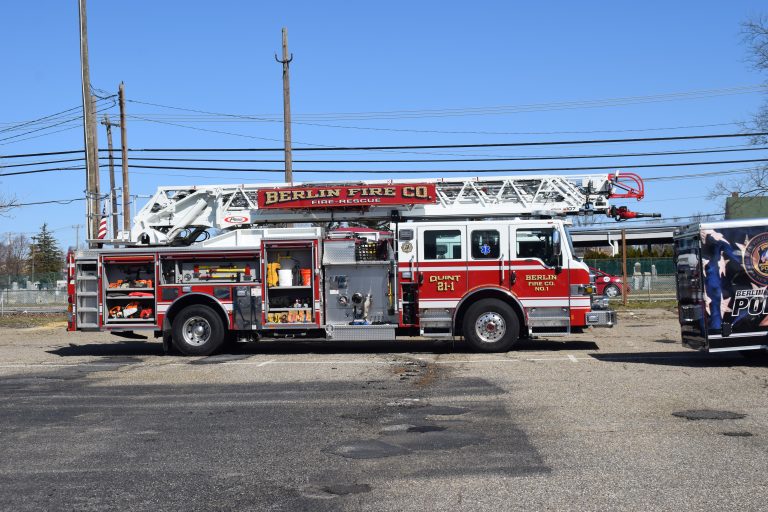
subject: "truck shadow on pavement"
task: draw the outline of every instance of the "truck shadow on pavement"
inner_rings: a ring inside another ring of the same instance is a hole
[[[725,367],[742,366],[751,367],[768,366],[768,358],[754,358],[746,357],[737,352],[713,354],[701,353],[689,350],[678,352],[636,352],[601,354],[590,354],[593,358],[603,362],[649,364],[667,366],[690,367]]]
[[[280,340],[253,343],[233,344],[224,347],[218,354],[244,356],[263,354],[377,354],[420,353],[427,354],[466,353],[477,353],[462,341],[375,341],[355,342],[295,340]],[[163,356],[163,348],[161,342],[123,341],[105,343],[70,344],[46,352],[61,357],[82,357],[86,356],[99,357],[122,356]],[[514,350],[508,354],[524,354],[531,351],[542,352],[553,351],[594,351],[600,349],[595,341],[581,341],[521,340]]]

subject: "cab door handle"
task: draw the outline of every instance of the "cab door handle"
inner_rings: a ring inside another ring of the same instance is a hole
[[[510,270],[510,286],[514,286],[514,285],[516,282],[517,276],[515,271],[514,270]]]

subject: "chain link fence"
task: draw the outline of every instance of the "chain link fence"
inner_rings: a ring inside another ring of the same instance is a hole
[[[676,285],[675,276],[676,272],[673,258],[627,258],[627,277],[630,290],[628,300],[668,300],[676,298]],[[622,277],[622,259],[585,259],[584,261],[591,267],[618,277]],[[612,300],[621,300],[621,296],[612,298]]]
[[[65,276],[61,273],[45,273],[47,274],[25,275],[0,275],[0,313],[25,312],[53,312],[66,311],[68,302]]]

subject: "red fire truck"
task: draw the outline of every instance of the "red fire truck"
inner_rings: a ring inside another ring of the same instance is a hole
[[[115,247],[68,253],[69,331],[150,332],[163,339],[164,348],[190,355],[208,355],[218,350],[226,340],[251,341],[271,337],[341,340],[390,340],[410,336],[450,339],[460,335],[476,350],[489,352],[510,350],[519,339],[534,336],[562,336],[589,326],[613,326],[617,318],[604,302],[593,298],[594,286],[587,266],[576,258],[566,228],[568,215],[602,213],[620,220],[640,216],[624,207],[610,206],[609,198],[643,198],[643,183],[635,174],[614,174],[590,176],[533,176],[372,181],[343,183],[161,187],[135,217],[132,231],[104,242]],[[356,228],[360,222],[386,224],[386,229]]]

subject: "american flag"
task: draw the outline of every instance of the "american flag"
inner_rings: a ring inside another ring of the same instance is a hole
[[[105,239],[107,234],[107,229],[108,231],[107,224],[108,224],[107,219],[105,208],[104,207],[102,214],[99,226],[98,233],[98,239]]]

